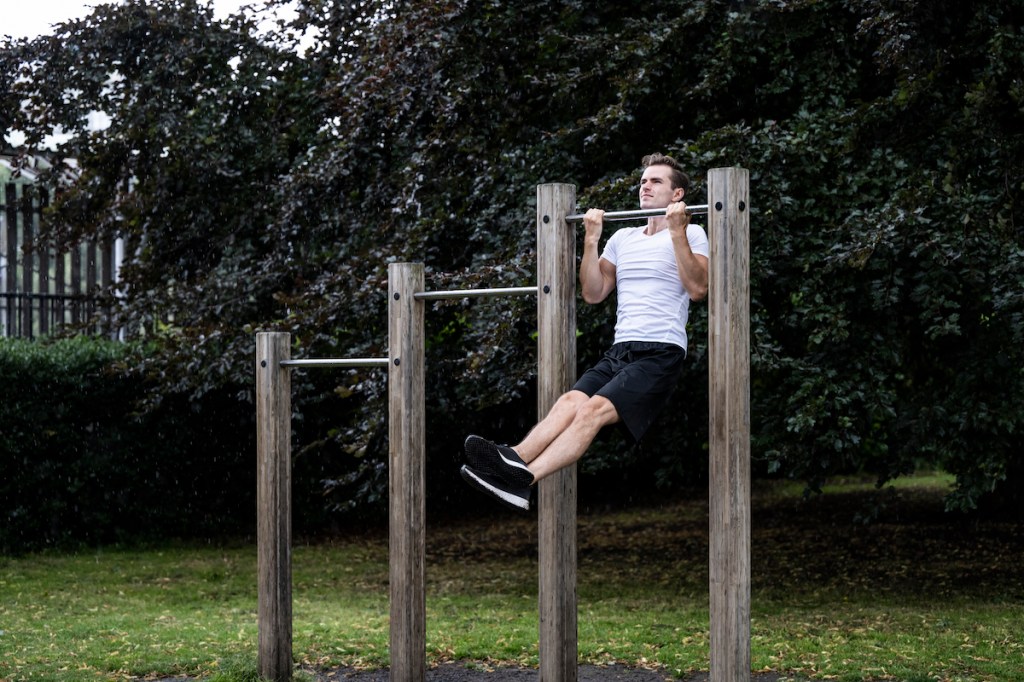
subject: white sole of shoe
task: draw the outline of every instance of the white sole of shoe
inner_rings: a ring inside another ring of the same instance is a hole
[[[466,466],[462,466],[461,472],[465,480],[478,489],[489,494],[508,506],[523,510],[529,510],[529,497],[524,498],[520,496],[501,489],[489,483],[483,479]]]

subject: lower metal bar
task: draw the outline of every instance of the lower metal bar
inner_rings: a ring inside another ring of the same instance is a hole
[[[284,360],[279,363],[283,367],[293,367],[298,368],[302,367],[319,368],[344,367],[383,367],[389,364],[389,358],[353,358],[351,359],[302,359]]]
[[[486,289],[478,289],[443,291],[429,291],[414,293],[415,299],[428,300],[485,297],[522,295],[536,295],[538,290],[536,286],[529,287],[498,288]]]
[[[656,209],[643,209],[605,212],[604,217],[604,222],[630,220],[653,217],[664,216],[668,208],[658,208]],[[697,205],[687,206],[688,211],[693,215],[705,215],[708,211],[708,206],[705,204]],[[581,213],[566,216],[565,221],[571,223],[578,222],[582,222],[586,215]]]

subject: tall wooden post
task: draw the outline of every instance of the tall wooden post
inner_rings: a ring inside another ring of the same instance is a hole
[[[575,332],[575,229],[567,224],[563,218],[575,209],[575,186],[566,184],[544,184],[537,187],[538,285],[538,411],[540,418],[548,412],[560,395],[569,389],[575,381],[576,355]],[[577,481],[576,466],[572,465],[541,481],[539,485],[539,641],[540,679],[546,682],[575,682],[577,678]]]
[[[257,333],[256,340],[257,477],[258,611],[258,672],[264,678],[278,682],[290,681],[292,673],[291,516],[291,473],[290,450],[291,428],[290,373],[280,362],[290,358],[290,333]]]
[[[391,263],[389,267],[389,511],[390,593],[390,679],[406,682],[424,682],[426,674],[425,538],[425,446],[424,357],[425,353],[424,304],[414,296],[424,290],[424,271],[422,263]]]
[[[710,247],[709,316],[708,356],[709,360],[710,460],[710,660],[711,682],[750,682],[750,359],[749,336],[749,173],[742,168],[717,168],[710,171],[708,179],[708,216]]]

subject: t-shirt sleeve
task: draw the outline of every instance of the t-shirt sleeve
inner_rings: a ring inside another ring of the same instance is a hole
[[[710,257],[709,242],[706,234],[703,228],[698,225],[691,224],[687,226],[687,236],[690,247],[693,253],[702,255],[709,258]]]
[[[606,243],[604,249],[601,254],[601,258],[607,260],[613,265],[617,265],[617,252],[619,243],[624,230],[619,229],[611,236]]]

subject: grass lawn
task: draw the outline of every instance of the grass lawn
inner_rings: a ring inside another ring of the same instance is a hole
[[[753,501],[752,658],[754,670],[773,670],[815,679],[984,682],[1024,682],[1024,538],[1017,523],[952,518],[941,513],[945,478],[912,478],[882,492],[854,483],[834,486],[825,497],[805,501],[788,485],[756,484]],[[256,551],[252,544],[232,546],[172,546],[143,550],[100,549],[71,555],[45,553],[0,559],[0,681],[30,680],[120,680],[146,676],[207,675],[254,662],[256,645]],[[644,508],[579,514],[579,648],[581,660],[661,667],[679,677],[708,667],[707,495]],[[435,522],[428,527],[428,656],[432,662],[465,659],[536,666],[537,606],[536,518],[498,514],[471,522]],[[388,665],[387,532],[379,529],[293,548],[294,656],[298,662],[318,667]],[[874,524],[852,524],[849,519],[870,500],[886,503]]]

